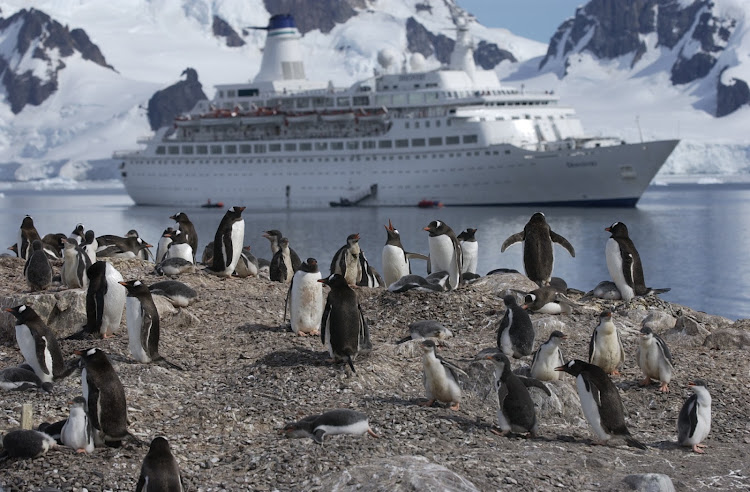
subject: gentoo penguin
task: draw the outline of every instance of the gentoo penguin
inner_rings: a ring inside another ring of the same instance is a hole
[[[153,283],[148,287],[153,295],[160,295],[166,297],[174,307],[186,307],[197,301],[197,292],[186,284],[175,280],[167,280]]]
[[[167,227],[163,232],[157,244],[157,251],[154,260],[156,264],[159,264],[164,258],[167,252],[167,248],[172,241],[172,236],[175,231],[175,229],[171,227]]]
[[[448,273],[443,271],[430,274],[427,278],[414,274],[405,275],[387,287],[389,291],[399,293],[414,289],[427,292],[428,291],[443,292],[448,290]]]
[[[711,405],[712,399],[708,391],[705,381],[697,379],[687,385],[695,392],[684,403],[679,414],[677,426],[679,444],[683,446],[691,446],[694,452],[702,454],[706,446],[700,443],[708,436],[711,429]]]
[[[135,231],[130,231],[126,237],[122,237],[111,235],[105,235],[97,237],[96,240],[98,245],[97,250],[97,257],[137,258],[147,260],[150,253],[148,249],[153,246],[140,238]]]
[[[437,355],[436,350],[436,345],[434,341],[429,339],[421,341],[421,347],[423,351],[422,364],[423,362],[423,383],[428,401],[419,404],[422,406],[431,406],[437,401],[449,403],[449,409],[454,410],[459,410],[461,395],[461,389],[459,385],[459,374],[466,376],[468,375],[458,367]]]
[[[186,273],[193,273],[197,270],[195,266],[192,262],[180,257],[174,258],[167,258],[155,266],[154,271],[157,275],[167,275],[174,276]]]
[[[359,261],[360,250],[359,241],[359,233],[348,235],[346,244],[337,250],[332,259],[330,270],[331,275],[336,274],[343,276],[350,285],[357,285],[361,278],[362,274],[361,267]]]
[[[167,248],[167,252],[164,259],[175,258],[182,258],[190,263],[194,263],[194,252],[188,241],[188,239],[184,233],[178,230],[173,233],[171,237],[172,241]]]
[[[269,274],[270,272],[270,280],[285,283],[290,283],[294,274],[294,271],[292,265],[289,245],[289,241],[286,237],[279,240],[279,248],[271,260]]]
[[[123,281],[122,275],[111,263],[99,260],[86,270],[89,281],[86,298],[86,309],[87,321],[83,331],[90,334],[95,334],[104,338],[111,336],[119,329],[126,300],[127,291],[125,287],[119,283]]]
[[[251,252],[251,246],[249,245],[244,246],[235,270],[234,274],[240,278],[245,278],[251,276],[256,277],[259,273],[259,267],[258,260]]]
[[[23,304],[12,308],[5,308],[5,312],[10,312],[16,318],[15,333],[19,348],[26,362],[43,383],[50,383],[55,379],[61,378],[67,375],[64,359],[55,335],[33,309],[32,307]]]
[[[97,261],[97,256],[96,251],[98,248],[98,244],[96,240],[95,234],[93,230],[87,230],[84,235],[84,239],[80,245],[85,253],[88,257],[91,265]]]
[[[378,287],[385,286],[383,279],[380,275],[369,263],[365,255],[363,250],[360,249],[360,253],[358,257],[359,265],[360,278],[356,285],[358,286],[375,288]]]
[[[32,459],[44,455],[48,450],[58,445],[55,439],[43,432],[35,430],[13,430],[6,433],[3,438],[3,453],[4,457],[17,458],[28,458]]]
[[[71,448],[75,449],[77,453],[89,453],[93,452],[95,447],[93,435],[93,429],[87,413],[87,409],[86,398],[79,396],[70,402],[70,414],[62,428],[60,438],[63,444]]]
[[[279,248],[279,242],[282,237],[284,237],[279,230],[273,229],[264,232],[263,237],[269,240],[270,244],[271,254],[271,258],[275,255]],[[298,269],[302,262],[300,258],[293,248],[290,247],[290,255],[292,263],[292,267],[295,272]]]
[[[80,246],[74,240],[70,238],[66,240],[63,252],[63,263],[61,271],[61,277],[63,284],[70,288],[87,288],[89,280],[86,271],[91,265],[88,257]]]
[[[184,490],[178,463],[171,451],[168,440],[160,436],[152,440],[149,450],[144,459],[141,468],[139,479],[136,486],[136,492],[160,491],[165,492],[181,492]]]
[[[592,298],[597,298],[607,300],[621,300],[622,298],[619,290],[613,281],[600,281],[594,289],[586,293],[580,300],[586,300]]]
[[[534,290],[525,295],[523,307],[529,311],[542,314],[572,314],[573,308],[577,304],[570,299],[563,293],[551,286],[545,286]]]
[[[389,224],[385,226],[387,234],[387,239],[382,251],[382,269],[385,286],[389,286],[404,276],[411,274],[410,259],[417,258],[426,260],[429,258],[420,254],[406,252],[402,245],[399,232],[392,224],[389,219]]]
[[[88,414],[94,433],[95,444],[100,444],[104,443],[112,447],[119,447],[122,440],[131,435],[127,429],[127,406],[124,389],[118,376],[104,351],[97,348],[91,348],[84,351],[78,350],[73,353],[80,356],[82,371],[81,376],[83,396],[86,400]]]
[[[441,323],[435,320],[418,320],[408,325],[409,335],[398,341],[397,344],[403,343],[409,340],[422,340],[428,338],[435,338],[442,340],[453,337],[452,332]]]
[[[522,307],[517,304],[515,296],[511,295],[506,295],[503,299],[506,306],[506,311],[498,326],[497,339],[497,346],[506,356],[510,357],[519,358],[530,355],[532,353],[535,336],[535,332],[529,314]]]
[[[300,438],[308,437],[322,445],[325,436],[338,434],[361,435],[366,433],[375,438],[379,438],[370,427],[368,418],[364,413],[348,409],[336,409],[319,414],[308,416],[296,422],[286,424],[282,431],[287,437]]]
[[[214,248],[212,264],[209,270],[217,275],[224,277],[230,277],[235,269],[241,253],[244,240],[244,236],[245,222],[241,215],[245,207],[233,206],[227,210],[217,229],[214,240]]]
[[[301,336],[309,335],[318,335],[324,308],[322,286],[319,281],[321,277],[316,258],[308,258],[300,267],[292,278],[287,297],[290,310],[291,331]]]
[[[47,253],[50,260],[56,260],[62,258],[64,240],[68,237],[61,233],[51,233],[46,235],[41,239],[44,245],[44,249]]]
[[[560,343],[567,338],[565,334],[555,329],[550,335],[549,339],[539,346],[533,357],[530,372],[531,377],[543,381],[555,381],[560,379],[560,373],[554,369],[565,364],[564,356],[560,348]]]
[[[631,436],[625,424],[623,405],[617,388],[603,370],[598,366],[579,360],[571,360],[566,364],[555,369],[566,372],[576,378],[576,385],[584,415],[597,438],[596,444],[604,444],[615,436],[623,437],[628,445],[646,450],[646,446],[635,439]]]
[[[461,273],[471,273],[476,274],[478,258],[478,242],[475,236],[478,229],[474,228],[467,228],[458,235],[457,238],[461,247],[462,255],[462,268]]]
[[[636,358],[639,366],[645,375],[645,379],[640,384],[647,387],[651,382],[651,378],[661,381],[660,392],[669,392],[668,384],[671,380],[673,369],[673,363],[671,354],[666,342],[649,327],[647,326],[641,329],[640,334],[640,338]]]
[[[119,282],[127,289],[126,310],[126,317],[129,339],[129,349],[134,358],[140,363],[163,362],[172,367],[179,369],[181,368],[164,359],[158,351],[160,332],[159,314],[148,287],[139,280]]]
[[[41,379],[34,373],[33,369],[26,369],[30,366],[24,364],[20,366],[7,368],[0,370],[0,389],[7,391],[22,391],[32,389],[42,389],[48,392],[52,389],[52,383],[42,383]]]
[[[612,315],[611,311],[604,311],[599,315],[600,320],[599,324],[594,330],[590,339],[589,350],[589,363],[596,365],[603,369],[605,373],[613,375],[619,375],[619,368],[624,363],[625,355],[622,343],[617,329],[612,319]]]
[[[195,264],[195,255],[197,254],[198,242],[198,236],[195,227],[188,217],[184,212],[181,212],[169,217],[176,222],[179,231],[183,234],[192,250],[194,255],[191,261]]]
[[[369,351],[372,347],[369,335],[369,330],[354,290],[350,288],[344,277],[338,274],[333,274],[327,278],[323,278],[318,281],[330,287],[321,321],[321,340],[327,348],[334,362],[344,361],[348,363],[349,367],[355,372],[353,361],[360,352]]]
[[[624,301],[628,302],[638,295],[646,295],[649,289],[645,285],[642,266],[638,252],[629,236],[626,225],[620,222],[616,222],[604,229],[612,235],[607,241],[605,249],[607,268]]]
[[[448,271],[448,290],[453,290],[457,288],[460,282],[460,277],[462,269],[462,252],[461,247],[452,229],[442,221],[437,220],[431,222],[423,229],[429,232],[428,242],[429,246],[429,250],[428,273],[443,271]]]
[[[540,286],[549,285],[554,263],[553,248],[553,242],[560,244],[569,252],[571,256],[575,258],[575,251],[572,245],[563,237],[551,230],[543,213],[538,212],[533,214],[525,226],[523,231],[512,235],[505,240],[501,247],[501,253],[505,251],[508,247],[518,242],[523,242],[523,259],[526,276]]]
[[[506,356],[499,351],[485,357],[493,361],[494,365],[495,386],[498,398],[498,410],[497,415],[500,432],[493,429],[492,432],[502,436],[506,435],[510,432],[519,433],[529,433],[531,437],[536,437],[538,426],[535,411],[534,403],[525,384],[512,372],[510,362]]]
[[[74,229],[71,233],[69,237],[75,240],[78,245],[82,245],[84,241],[85,237],[85,229],[83,224],[78,223]]]
[[[27,260],[24,266],[24,275],[31,291],[46,290],[50,285],[52,281],[53,271],[47,255],[43,248],[43,244],[41,240],[34,240],[32,244],[32,251]]]
[[[17,242],[17,250],[18,256],[25,260],[29,257],[32,251],[32,244],[34,240],[41,240],[40,236],[35,228],[32,216],[26,215],[23,220],[19,230]]]

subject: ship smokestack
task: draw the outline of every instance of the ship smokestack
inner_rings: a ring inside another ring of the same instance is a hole
[[[254,83],[284,80],[305,80],[304,64],[298,40],[300,36],[292,15],[280,15],[271,16],[267,29],[267,37],[260,69],[254,80]]]

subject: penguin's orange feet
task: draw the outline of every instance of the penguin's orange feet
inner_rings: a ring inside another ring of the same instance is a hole
[[[367,433],[374,438],[378,438],[380,437],[371,430],[373,429],[368,428]]]
[[[668,383],[661,383],[659,390],[661,392],[665,393],[669,393]]]
[[[617,369],[615,370],[610,373],[608,373],[612,376],[620,376],[621,374]]]
[[[692,448],[692,450],[696,453],[700,454],[704,454],[706,452],[701,448],[705,448],[705,445],[697,444],[695,444]]]
[[[307,336],[307,333],[306,333],[302,331],[298,331],[297,334],[299,336],[303,337]]]
[[[460,408],[460,402],[456,402],[447,407],[451,410],[458,411]]]
[[[499,436],[504,437],[508,434],[508,431],[501,431],[494,428],[490,429],[490,431],[494,434]]]
[[[78,449],[77,448],[76,453],[80,454],[87,453],[87,451],[85,449],[81,448],[82,449]]]

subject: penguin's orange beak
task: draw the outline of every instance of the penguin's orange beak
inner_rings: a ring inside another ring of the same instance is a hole
[[[605,230],[605,231],[610,232],[611,232],[611,228],[610,227],[606,227]]]
[[[565,370],[565,366],[559,366],[553,369],[556,371],[563,371]]]

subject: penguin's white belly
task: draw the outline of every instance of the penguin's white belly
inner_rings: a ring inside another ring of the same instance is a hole
[[[465,241],[461,243],[462,257],[462,273],[468,272],[472,273],[476,273],[478,254],[478,242],[474,241]]]
[[[292,330],[296,333],[310,333],[319,331],[324,306],[323,301],[322,284],[317,281],[321,278],[320,272],[310,273],[300,271],[295,274],[291,296],[291,313],[290,317]]]
[[[622,356],[620,349],[620,345],[615,335],[605,335],[599,334],[596,343],[596,350],[592,359],[592,363],[598,366],[608,373],[615,371],[619,366],[621,362]]]
[[[545,304],[534,312],[541,314],[549,314],[553,315],[560,314],[564,311],[560,303],[553,302],[549,302]]]
[[[103,336],[105,334],[110,335],[119,330],[120,325],[127,295],[127,289],[117,282],[123,281],[122,275],[108,262],[105,269],[105,279],[107,286],[107,291],[104,296],[104,306],[100,331]]]
[[[644,345],[641,341],[638,363],[643,372],[647,377],[658,380],[664,383],[669,383],[671,379],[671,371],[667,362],[662,356],[658,346],[656,342],[652,341],[648,345]]]
[[[510,338],[510,326],[508,326],[503,332],[501,336],[501,348],[504,354],[508,357],[512,357],[515,351],[512,342]],[[512,313],[509,313],[509,321],[512,326]]]
[[[71,411],[70,416],[64,425],[61,431],[61,441],[66,446],[77,450],[82,449],[89,453],[94,451],[94,444],[92,435],[88,431],[87,418],[82,408],[76,408]]]
[[[243,219],[236,222],[232,225],[231,232],[232,253],[232,257],[229,261],[229,266],[223,271],[227,275],[231,275],[235,269],[243,247],[245,223]],[[224,253],[226,259],[226,250]]]
[[[328,351],[331,358],[335,359],[331,342],[331,330],[330,315],[326,323],[324,337],[324,344]]]
[[[360,278],[360,273],[359,268],[360,268],[358,255],[355,257],[347,252],[345,255],[345,266],[346,270],[344,274],[344,277],[349,284],[352,285],[357,284]]]
[[[161,238],[158,243],[157,248],[157,253],[155,259],[156,264],[160,263],[165,257],[168,250],[169,244],[173,242],[171,238]]]
[[[532,366],[530,373],[531,377],[544,381],[554,381],[560,379],[560,371],[555,371],[555,367],[560,367],[564,363],[557,348],[553,346],[542,345]]]
[[[192,248],[187,244],[172,244],[167,251],[166,258],[181,258],[191,263],[193,262],[193,255]]]
[[[711,410],[710,405],[701,404],[700,399],[697,403],[698,407],[697,413],[698,421],[694,432],[692,436],[688,436],[686,443],[691,445],[701,443],[709,434],[711,427]]]
[[[15,330],[17,342],[20,350],[27,364],[31,366],[35,374],[39,377],[42,382],[53,382],[51,353],[45,349],[45,362],[50,373],[44,371],[37,357],[36,350],[36,344],[33,336],[27,325],[23,324],[21,325],[16,325]]]
[[[443,402],[458,402],[461,397],[461,391],[459,386],[453,379],[448,370],[435,358],[431,358],[426,361],[424,366],[425,382],[425,388],[428,399],[434,399]]]
[[[631,300],[634,296],[634,289],[627,284],[623,271],[623,264],[619,244],[614,239],[610,238],[606,244],[605,253],[608,271],[613,281],[617,287],[623,300],[627,302]]]
[[[385,245],[382,252],[383,277],[386,284],[388,286],[400,279],[402,277],[409,274],[409,263],[405,256],[404,251],[399,247],[391,245]]]
[[[97,261],[96,254],[96,249],[93,244],[87,244],[85,247],[85,252],[89,259],[92,265]]]
[[[430,263],[432,272],[448,271],[451,287],[455,289],[458,285],[458,281],[460,273],[456,256],[457,252],[450,237],[446,235],[429,237]]]
[[[609,440],[611,436],[604,430],[601,424],[601,419],[598,406],[591,393],[586,390],[586,386],[582,376],[579,375],[576,379],[576,384],[583,412],[586,419],[595,434],[599,440],[604,441]]]
[[[327,435],[345,434],[356,435],[361,435],[367,432],[369,428],[369,423],[365,420],[351,424],[342,426],[328,425],[318,425],[313,431],[314,433],[321,430]]]
[[[147,363],[151,361],[150,356],[145,352],[143,344],[148,341],[141,340],[141,330],[143,321],[141,305],[140,301],[136,298],[128,296],[126,304],[126,317],[129,339],[129,348],[131,353],[136,360],[142,363]]]

